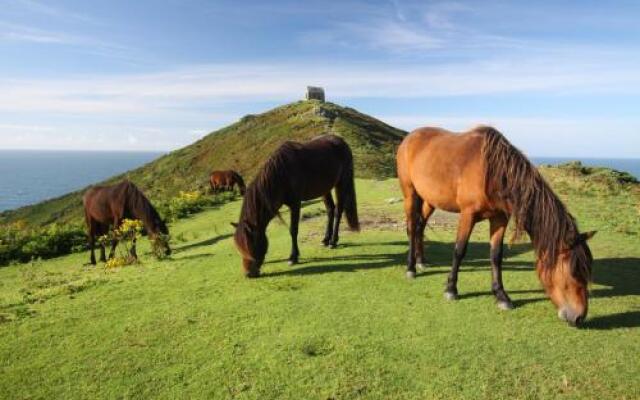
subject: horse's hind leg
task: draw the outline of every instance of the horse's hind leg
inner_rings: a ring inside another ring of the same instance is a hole
[[[101,240],[99,245],[100,247],[100,261],[102,262],[106,262],[105,247],[105,243]],[[105,228],[104,226],[100,225],[99,226],[100,229],[97,230],[97,234],[101,236],[106,234],[108,231],[108,227]]]
[[[327,216],[327,224],[325,234],[322,242],[324,246],[329,246],[331,239],[333,227],[333,222],[335,211],[335,205],[330,191],[322,197],[326,208]]]
[[[95,232],[94,232],[90,229],[89,235],[89,239],[90,259],[90,264],[92,265],[96,265],[95,250]]]
[[[334,212],[333,230],[330,242],[330,248],[336,248],[339,240],[339,228],[344,208],[343,192],[339,186],[336,192],[336,208]]]
[[[424,256],[424,232],[428,221],[435,209],[430,205],[426,202],[423,203],[421,216],[418,219],[416,226],[416,249],[415,247],[416,255],[415,254],[416,262],[416,266],[418,270],[423,270],[426,262]]]
[[[115,254],[115,250],[117,246],[118,242],[116,239],[112,239],[111,243],[111,247],[108,258],[110,259],[114,258]]]
[[[449,275],[445,292],[445,298],[449,300],[456,300],[458,297],[457,284],[459,267],[466,253],[469,238],[476,222],[474,214],[470,213],[462,213],[460,216],[457,235],[454,252],[452,269]]]
[[[514,307],[509,297],[504,289],[502,279],[503,240],[508,223],[508,216],[501,214],[490,219],[490,236],[491,251],[490,255],[492,267],[492,291],[496,298],[497,304],[500,309],[507,310],[511,309]]]
[[[118,240],[114,238],[111,242],[111,247],[109,255],[109,259],[112,259],[115,255],[115,250],[117,246],[118,242]],[[112,229],[115,231],[120,228],[120,225],[122,221],[122,217],[114,216],[113,221],[113,225]]]
[[[405,193],[404,204],[407,227],[407,233],[409,241],[409,249],[407,263],[407,270],[406,274],[407,278],[411,279],[415,278],[416,272],[416,264],[418,223],[421,218],[418,211],[422,208],[423,201],[416,191],[411,188],[411,192]]]
[[[290,231],[292,243],[292,247],[290,256],[288,261],[289,265],[297,264],[299,260],[299,251],[297,242],[298,228],[300,216],[300,208],[301,206],[300,201],[290,205],[291,220],[290,227]]]
[[[135,260],[139,259],[138,258],[136,250],[136,243],[137,239],[134,237],[132,241],[132,245],[130,251],[130,253],[131,257]]]

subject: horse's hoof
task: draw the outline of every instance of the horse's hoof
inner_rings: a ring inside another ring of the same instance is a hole
[[[457,299],[459,298],[458,294],[450,291],[445,291],[444,294],[445,299],[449,301],[459,300]]]
[[[424,271],[426,269],[424,264],[422,263],[417,263],[416,266],[417,269],[421,271]]]
[[[411,280],[415,279],[416,276],[416,272],[414,271],[407,271],[406,274],[406,278]]]
[[[298,261],[296,260],[288,260],[288,266],[292,266],[298,263]]]
[[[514,309],[514,305],[510,302],[504,301],[499,301],[497,302],[497,306],[500,310],[504,310],[506,311]]]
[[[328,240],[324,240],[321,242],[322,246],[327,247],[329,246],[329,242]]]
[[[260,276],[260,272],[259,271],[253,272],[255,271],[249,271],[251,272],[247,272],[245,275],[246,278],[258,278]]]
[[[335,243],[332,244],[331,243],[329,247],[332,249],[335,249],[339,246]]]

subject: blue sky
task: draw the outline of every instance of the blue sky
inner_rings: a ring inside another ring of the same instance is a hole
[[[0,148],[130,150],[166,150],[178,148],[247,114],[260,112],[303,97],[305,85],[323,85],[330,101],[356,108],[404,129],[434,125],[462,131],[480,123],[493,124],[531,156],[640,157],[640,2],[563,1],[471,1],[467,2],[391,1],[84,1],[0,0]]]

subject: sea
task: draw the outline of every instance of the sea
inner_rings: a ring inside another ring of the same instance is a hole
[[[77,190],[115,175],[143,165],[157,158],[164,153],[154,152],[121,152],[99,151],[53,151],[19,150],[0,150],[0,211],[12,209],[57,197],[69,192]]]
[[[117,152],[61,151],[5,150],[0,150],[0,211],[8,210],[35,203],[81,189],[89,185],[126,171],[143,165],[164,154],[156,152]],[[627,172],[640,179],[640,159],[624,159],[582,158],[581,163],[590,166],[604,166]],[[531,157],[535,165],[563,163],[576,160],[576,158],[563,158]]]

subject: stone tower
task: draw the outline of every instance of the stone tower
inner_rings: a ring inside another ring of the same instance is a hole
[[[326,101],[325,100],[325,96],[324,89],[321,87],[307,86],[306,96],[306,100],[318,100],[322,102]]]

